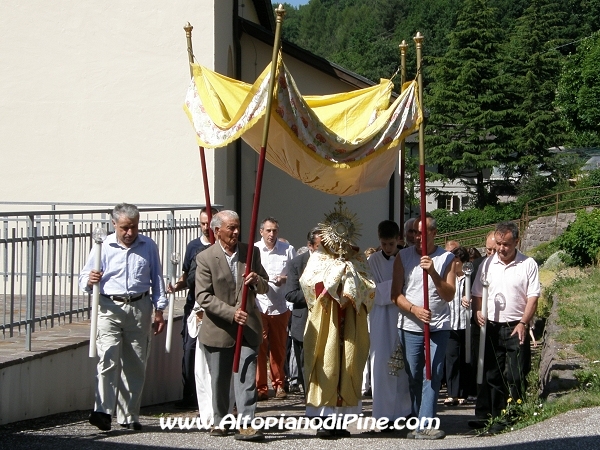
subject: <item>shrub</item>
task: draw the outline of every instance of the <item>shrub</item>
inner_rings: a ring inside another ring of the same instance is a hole
[[[497,223],[506,220],[513,220],[518,219],[521,215],[521,208],[515,203],[506,203],[493,206],[487,206],[483,209],[470,209],[457,213],[453,213],[443,209],[439,209],[435,210],[431,213],[436,220],[439,234],[447,233],[469,229]]]
[[[586,266],[596,262],[600,251],[600,210],[596,209],[588,213],[584,210],[578,211],[576,220],[570,224],[563,234],[557,238],[558,247],[567,252],[571,259],[572,265],[581,266]]]

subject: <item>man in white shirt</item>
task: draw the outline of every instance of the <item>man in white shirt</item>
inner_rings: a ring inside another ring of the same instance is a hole
[[[479,326],[486,326],[486,338],[484,368],[484,377],[478,397],[476,416],[481,419],[500,417],[509,397],[516,401],[524,398],[526,387],[526,378],[531,366],[530,339],[528,331],[529,324],[535,314],[540,293],[540,287],[537,262],[518,251],[519,233],[517,225],[512,222],[501,222],[496,227],[495,234],[496,254],[488,258],[480,266],[474,281],[472,292],[473,306]],[[481,279],[483,273],[489,282],[487,308],[487,317],[483,316],[481,310],[483,287]],[[500,431],[498,424],[493,431]]]
[[[260,250],[261,262],[269,277],[269,291],[265,294],[260,294],[255,297],[261,314],[263,325],[263,340],[258,353],[256,381],[259,401],[268,400],[267,369],[267,356],[269,355],[271,382],[277,399],[284,399],[288,396],[284,389],[285,372],[284,368],[286,355],[287,331],[290,313],[285,299],[288,264],[296,255],[295,248],[288,243],[278,240],[279,225],[276,219],[269,217],[262,221],[260,228],[261,240],[254,244]]]

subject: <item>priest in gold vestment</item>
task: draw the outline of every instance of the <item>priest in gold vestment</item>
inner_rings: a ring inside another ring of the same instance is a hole
[[[337,209],[326,216],[325,221],[318,226],[321,232],[321,246],[311,254],[300,281],[309,310],[304,340],[306,388],[306,415],[314,417],[335,414],[359,414],[361,410],[361,394],[362,376],[369,351],[369,339],[367,316],[374,302],[375,286],[366,259],[353,242],[358,236],[358,226],[355,216],[344,207],[340,199]],[[319,430],[317,436],[326,437],[348,435],[347,430]]]

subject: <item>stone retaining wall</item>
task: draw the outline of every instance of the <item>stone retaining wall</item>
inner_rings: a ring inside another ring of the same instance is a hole
[[[548,317],[544,331],[543,344],[539,368],[539,388],[538,392],[541,397],[546,398],[556,396],[573,389],[578,386],[578,381],[573,373],[584,365],[584,359],[574,350],[572,345],[564,344],[559,343],[556,338],[560,331],[560,327],[558,324],[558,302],[561,300],[554,294],[550,316]]]
[[[560,213],[557,218],[555,215],[551,216],[541,217],[529,223],[527,229],[524,234],[521,245],[521,251],[525,252],[541,244],[552,240],[564,232],[570,223],[574,222],[576,217],[576,213]]]

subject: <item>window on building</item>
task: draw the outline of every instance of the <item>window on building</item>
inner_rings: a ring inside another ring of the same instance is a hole
[[[462,197],[462,198],[457,195],[439,195],[437,201],[438,205],[438,209],[445,209],[454,212],[458,212],[465,208],[465,207],[468,202],[468,197]]]

